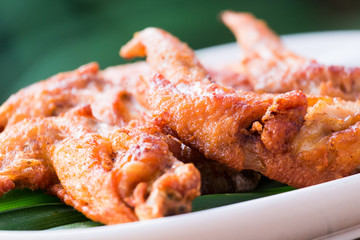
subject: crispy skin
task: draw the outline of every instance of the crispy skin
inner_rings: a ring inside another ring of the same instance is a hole
[[[109,67],[99,73],[100,77],[113,84],[116,86],[120,86],[133,95],[140,104],[145,108],[149,108],[148,103],[149,93],[149,83],[155,74],[154,70],[145,62],[139,60],[139,62]],[[223,86],[249,91],[253,91],[253,86],[249,79],[245,74],[236,72],[233,68],[228,66],[218,67],[205,67],[210,76],[211,81]]]
[[[146,112],[122,86],[106,80],[99,76],[97,64],[91,63],[71,72],[59,74],[47,80],[33,85],[12,96],[1,108],[1,113],[4,131],[0,136],[3,143],[0,178],[0,196],[15,187],[35,189],[42,189],[57,195],[67,204],[73,206],[94,221],[110,224],[133,221],[139,219],[148,219],[187,212],[191,210],[191,202],[200,192],[200,177],[197,169],[191,164],[183,164],[173,156],[165,142],[154,134],[161,135],[161,130],[154,126],[132,121],[128,129],[118,129],[93,119],[91,109],[95,109],[97,118],[113,125],[123,126],[133,119],[147,119]],[[85,104],[91,104],[73,114],[72,111]],[[63,113],[67,115],[59,117],[48,117],[62,115]]]
[[[146,119],[146,110],[139,105],[122,85],[115,85],[113,82],[105,80],[99,75],[99,68],[97,63],[90,63],[79,68],[74,71],[58,74],[46,80],[34,84],[21,90],[9,98],[0,108],[0,127],[3,129],[25,119],[29,119],[41,116],[57,116],[70,110],[76,107],[90,104],[95,117],[111,125],[124,126],[130,121],[134,119]]]
[[[174,37],[162,30],[153,28],[148,28],[136,34],[132,40],[122,48],[121,53],[123,57],[135,57],[138,53],[141,57],[146,51],[148,63],[159,73],[152,83],[151,88],[153,94],[150,99],[150,105],[157,120],[157,124],[163,128],[170,128],[177,133],[180,139],[203,152],[206,157],[216,160],[238,169],[251,169],[259,171],[271,178],[295,187],[303,187],[343,177],[357,172],[360,162],[360,151],[353,151],[359,146],[359,103],[347,102],[325,97],[321,98],[307,97],[299,91],[294,91],[279,95],[257,94],[229,89],[213,84],[208,80],[206,72],[195,58],[194,53],[184,44]],[[310,107],[307,112],[308,102]]]
[[[58,74],[48,79],[21,90],[15,94],[0,107],[0,117],[3,128],[8,127],[20,121],[37,117],[57,116],[77,107],[89,104],[96,118],[111,125],[123,126],[127,126],[132,119],[131,126],[137,126],[147,124],[150,120],[149,114],[147,108],[148,81],[154,74],[153,70],[144,62],[138,62],[109,68],[103,71],[99,71],[98,65],[94,63],[87,64],[74,71]],[[228,167],[214,162],[208,165],[202,164],[204,157],[195,150],[185,150],[189,148],[182,143],[178,143],[185,154],[180,154],[176,151],[176,156],[179,160],[187,162],[193,161],[200,171],[203,179],[202,190],[203,194],[227,192],[235,192],[248,191],[256,187],[259,180],[259,174],[253,173],[248,173],[244,174]],[[173,147],[174,151],[178,148]],[[163,135],[161,132],[157,135]]]
[[[308,59],[301,57],[287,49],[282,43],[279,37],[267,27],[266,23],[256,19],[253,15],[246,13],[238,13],[229,11],[225,11],[221,16],[223,21],[230,29],[234,34],[239,44],[242,48],[244,52],[244,59],[238,65],[238,70],[244,74],[248,75],[253,85],[254,89],[258,92],[281,93],[293,90],[301,90],[305,93],[321,96],[339,97],[346,100],[353,100],[360,99],[360,68],[347,68],[340,66],[326,66],[319,63],[312,59]]]
[[[254,91],[254,87],[253,87],[252,83],[247,75],[236,70],[235,69],[234,71],[232,66],[222,66],[215,69],[216,68],[206,68],[210,76],[210,81],[222,86],[229,88],[233,88],[237,90]]]
[[[148,91],[149,87],[148,83],[155,73],[146,62],[138,62],[108,68],[103,71],[99,71],[99,67],[97,63],[90,63],[70,72],[60,73],[46,80],[31,85],[12,95],[0,108],[0,129],[3,129],[25,119],[29,119],[41,116],[57,116],[79,106],[91,105],[92,111],[95,117],[100,120],[112,125],[125,126],[131,121],[135,119],[139,121],[143,124],[149,121],[150,115],[148,111]],[[217,81],[229,85],[248,89],[249,85],[244,76],[234,73],[229,73],[224,69],[219,70],[209,70]]]
[[[179,40],[162,30],[153,28],[148,28],[138,34],[126,45],[121,50],[121,55],[126,58],[135,57],[134,53],[142,56],[147,53],[147,60],[151,66],[172,82],[169,82],[159,74],[151,85],[153,94],[149,100],[159,125],[163,127],[168,126],[177,133],[182,140],[204,153],[206,157],[217,160],[237,169],[250,168],[257,170],[263,170],[262,162],[255,160],[245,161],[246,150],[242,145],[250,133],[253,123],[263,121],[262,124],[272,123],[271,114],[276,113],[273,119],[281,119],[285,123],[287,119],[291,124],[295,118],[300,125],[306,112],[306,97],[300,92],[293,92],[279,96],[274,100],[273,95],[258,95],[253,93],[224,88],[209,81],[207,72],[196,59],[194,54],[186,45],[179,42]],[[279,128],[283,137],[282,141],[288,143],[292,138],[294,134],[290,123],[289,127]],[[276,144],[272,141],[266,141],[270,148]],[[264,136],[268,132],[264,126]]]
[[[153,77],[155,73],[149,66],[146,62],[141,61],[138,62],[127,64],[117,66],[109,67],[99,73],[101,77],[107,81],[111,82],[117,86],[121,86],[134,96],[139,104],[141,104],[146,110],[148,107],[148,90],[149,86],[148,84],[149,80]]]
[[[192,164],[184,164],[175,158],[169,150],[167,144],[153,133],[160,131],[155,127],[149,126],[138,128],[119,128],[100,122],[93,117],[89,105],[58,117],[36,118],[24,121],[7,128],[0,136],[0,177],[5,180],[0,182],[0,188],[3,193],[15,187],[27,187],[33,189],[43,189],[55,193],[67,204],[72,206],[83,213],[92,220],[108,224],[112,224],[161,217],[190,211],[192,200],[199,195],[200,187],[200,174]]]
[[[239,171],[213,160],[205,158],[205,156],[196,150],[189,147],[177,139],[176,134],[168,129],[164,129],[166,134],[161,133],[157,133],[157,136],[161,137],[168,145],[170,150],[176,158],[186,163],[192,163],[197,167],[201,174],[202,181],[201,192],[203,194],[226,193],[241,192],[253,190],[257,185],[260,179],[260,174],[253,171]],[[149,83],[152,77],[155,73],[146,62],[139,62],[135,63],[111,67],[110,67],[101,72],[101,76],[108,81],[110,81],[117,85],[125,86],[145,108],[149,108],[148,104],[149,92]],[[222,76],[218,78],[225,82],[229,77],[229,75],[221,71],[215,70],[213,72],[214,76]]]

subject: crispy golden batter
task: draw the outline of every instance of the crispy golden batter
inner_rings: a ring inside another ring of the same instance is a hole
[[[127,222],[139,219],[148,219],[171,215],[190,211],[192,200],[199,195],[200,185],[200,174],[192,164],[185,164],[177,160],[169,150],[167,144],[153,134],[160,131],[155,127],[127,128],[120,128],[100,122],[93,117],[89,105],[58,117],[36,118],[23,121],[8,128],[0,135],[0,175],[2,179],[0,187],[2,193],[10,190],[15,187],[27,187],[33,189],[40,188],[55,193],[66,203],[73,206],[92,220],[108,224]]]
[[[244,58],[242,62],[238,64],[238,70],[249,77],[254,87],[257,92],[266,92],[281,93],[293,90],[301,90],[305,93],[321,96],[339,97],[346,100],[351,100],[360,99],[360,68],[347,68],[339,66],[326,66],[319,63],[312,59],[307,59],[297,55],[284,47],[279,37],[271,31],[263,21],[257,20],[252,14],[227,11],[222,14],[222,20],[230,29],[234,34],[239,44],[242,48],[244,52]]]
[[[357,139],[360,129],[358,125],[359,104],[326,98],[308,98],[298,90],[278,95],[262,95],[225,88],[210,82],[205,71],[195,57],[194,53],[184,44],[174,37],[162,30],[153,28],[148,28],[138,33],[121,51],[122,56],[130,58],[147,54],[147,60],[152,67],[160,73],[151,84],[152,95],[150,99],[150,104],[158,125],[164,128],[169,128],[176,132],[183,141],[200,150],[207,157],[221,162],[238,169],[251,169],[256,170],[273,179],[286,183],[295,187],[303,187],[335,179],[355,173],[360,163],[360,152],[354,151],[360,143]],[[309,140],[314,140],[320,143],[307,148],[303,148]],[[317,106],[326,105],[326,110]],[[307,112],[308,100],[310,108]]]

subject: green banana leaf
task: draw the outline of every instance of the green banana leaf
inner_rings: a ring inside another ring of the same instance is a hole
[[[83,228],[93,227],[103,225],[87,219],[83,214],[64,204],[56,197],[47,195],[40,191],[33,191],[26,189],[17,189],[5,194],[0,200],[0,230],[43,230],[47,229],[52,230],[62,229]],[[250,200],[268,196],[293,190],[294,188],[285,185],[265,178],[263,178],[255,191],[244,193],[206,195],[196,198],[193,203],[193,212]]]

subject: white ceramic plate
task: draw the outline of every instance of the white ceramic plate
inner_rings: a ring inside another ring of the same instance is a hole
[[[68,240],[75,239],[79,240],[118,239],[174,239],[220,239],[310,239],[323,237],[335,239],[352,239],[360,236],[360,174],[350,177],[310,187],[259,199],[198,212],[148,221],[83,229],[43,231],[0,231],[0,239],[35,239]],[[285,43],[296,52],[305,56],[312,57],[323,63],[330,64],[339,64],[351,66],[360,66],[360,31],[338,31],[290,35],[284,37]],[[232,62],[240,58],[240,52],[235,44],[228,44],[196,51],[199,57],[205,65],[214,65]]]

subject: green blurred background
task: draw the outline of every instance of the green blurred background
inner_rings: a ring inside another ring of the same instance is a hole
[[[203,48],[209,46],[234,41],[232,34],[223,26],[218,17],[219,12],[226,9],[252,12],[258,17],[264,19],[277,33],[282,34],[317,31],[351,29],[360,29],[360,1],[350,1],[334,0],[330,1],[302,0],[250,1],[231,0],[207,1],[203,0],[183,1],[157,0],[150,1],[80,0],[0,0],[0,70],[1,76],[0,101],[3,102],[10,94],[31,83],[48,77],[58,72],[70,70],[90,61],[98,61],[102,68],[126,62],[118,56],[119,48],[131,38],[134,32],[149,26],[161,27],[177,36],[195,49]]]

